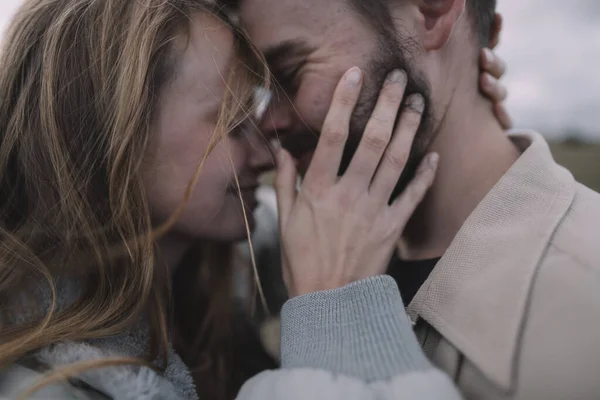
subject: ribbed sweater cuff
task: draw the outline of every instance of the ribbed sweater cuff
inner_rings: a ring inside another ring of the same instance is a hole
[[[338,289],[313,293],[291,299],[284,305],[281,315],[281,360],[283,368],[315,368],[355,377],[368,381],[388,379],[402,374],[431,368],[414,335],[411,323],[406,313],[396,282],[390,276],[379,276],[353,283]]]

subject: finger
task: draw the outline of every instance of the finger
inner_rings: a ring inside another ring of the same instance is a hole
[[[494,112],[496,117],[500,123],[504,130],[512,129],[513,125],[512,119],[509,114],[504,103],[497,103],[499,104],[494,104]]]
[[[481,90],[483,94],[487,97],[494,103],[500,103],[504,101],[508,97],[508,92],[506,88],[499,80],[488,73],[484,72],[481,76],[480,81]]]
[[[348,133],[351,115],[358,100],[362,83],[362,74],[359,68],[355,67],[347,71],[340,81],[334,93],[331,106],[325,119],[320,137],[310,165],[304,179],[303,185],[310,185],[316,180],[329,184],[335,183]]]
[[[391,210],[394,218],[403,227],[407,223],[433,183],[437,169],[439,157],[437,153],[431,153],[424,158],[419,167],[415,176],[410,182],[406,188],[398,198],[391,204]]]
[[[296,197],[297,169],[291,156],[285,149],[281,148],[278,152],[277,157],[277,174],[275,180],[275,187],[277,196],[277,200],[280,228],[280,232],[282,232],[287,223],[287,221],[293,207]]]
[[[289,267],[289,263],[285,252],[283,246],[281,246],[281,263],[282,279],[284,283],[285,286],[288,290],[289,291],[293,284]]]
[[[418,95],[411,95],[407,100],[406,106],[402,113],[397,127],[390,144],[386,150],[372,183],[369,191],[371,195],[380,200],[387,203],[403,171],[410,154],[414,138],[420,124],[424,107],[424,101],[422,96]]]
[[[507,90],[504,85],[499,82],[496,78],[487,73],[483,73],[481,76],[480,84],[482,92],[486,96],[494,103],[500,103],[506,99],[508,94]]]
[[[354,186],[364,185],[364,187],[368,187],[379,164],[382,156],[390,141],[400,106],[403,98],[407,80],[406,74],[402,71],[396,70],[389,75],[384,84],[371,117],[368,122],[359,145],[347,170],[342,178],[342,182],[347,182]]]
[[[497,56],[490,49],[484,48],[481,52],[481,67],[485,73],[487,72],[497,79],[501,78],[505,74],[506,70],[506,66],[503,60]]]

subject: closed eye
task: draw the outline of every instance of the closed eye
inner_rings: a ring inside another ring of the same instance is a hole
[[[265,50],[265,57],[273,75],[274,81],[273,83],[275,88],[285,91],[288,96],[294,94],[298,90],[299,82],[299,73],[306,63],[309,56],[313,51],[312,47],[302,40],[296,40],[294,41],[285,41]]]
[[[293,95],[297,92],[299,85],[299,73],[303,66],[304,62],[298,63],[291,67],[287,67],[279,70],[273,71],[273,78],[274,80],[273,85],[275,88],[279,88],[289,95]]]

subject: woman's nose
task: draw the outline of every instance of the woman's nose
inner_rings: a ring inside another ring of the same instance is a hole
[[[275,166],[275,147],[274,140],[270,139],[265,135],[258,131],[255,127],[253,131],[247,135],[248,163],[249,167],[260,173],[273,169]]]

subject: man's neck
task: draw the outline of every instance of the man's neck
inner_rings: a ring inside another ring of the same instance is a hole
[[[506,135],[493,114],[491,105],[474,93],[460,98],[457,94],[451,101],[440,129],[430,149],[441,154],[436,180],[423,202],[407,226],[397,248],[402,258],[414,260],[434,258],[442,256],[468,217],[519,156],[519,152]]]

